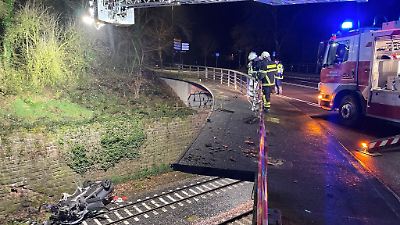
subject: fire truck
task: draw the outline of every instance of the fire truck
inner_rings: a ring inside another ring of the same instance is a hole
[[[362,28],[336,34],[331,37],[321,55],[321,62],[322,67],[320,75],[320,82],[318,88],[320,93],[318,97],[320,107],[327,110],[338,111],[340,120],[345,124],[351,125],[356,123],[360,117],[365,116],[378,118],[398,123],[400,123],[400,21],[384,22],[381,28]]]

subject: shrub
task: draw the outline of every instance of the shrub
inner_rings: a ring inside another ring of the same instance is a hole
[[[75,84],[80,76],[84,75],[85,70],[88,66],[90,61],[86,55],[85,49],[87,49],[88,43],[77,26],[72,23],[64,26],[65,30],[60,26],[59,21],[56,16],[50,14],[46,8],[28,4],[17,12],[12,23],[6,27],[3,43],[3,66],[5,69],[1,78],[4,84],[4,90],[13,93],[29,89],[29,90],[40,91],[48,87],[67,87]]]

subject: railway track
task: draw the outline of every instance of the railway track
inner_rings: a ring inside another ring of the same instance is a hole
[[[119,224],[123,225],[136,224],[140,224],[140,221],[159,214],[164,213],[189,204],[194,204],[202,199],[212,195],[221,193],[239,186],[239,185],[243,185],[247,182],[225,178],[211,177],[195,182],[166,191],[133,201],[128,201],[121,203],[114,203],[108,206],[106,210],[100,211],[94,218],[89,218],[82,222],[83,225],[104,225]]]

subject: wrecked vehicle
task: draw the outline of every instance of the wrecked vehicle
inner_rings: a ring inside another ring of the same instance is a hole
[[[110,180],[104,180],[100,181],[85,181],[82,187],[78,187],[74,194],[70,195],[66,193],[63,194],[63,198],[55,205],[52,205],[50,208],[51,215],[49,220],[43,224],[50,225],[69,225],[78,224],[86,218],[94,215],[102,209],[104,209],[107,204],[111,202],[112,198],[112,194],[114,187]]]

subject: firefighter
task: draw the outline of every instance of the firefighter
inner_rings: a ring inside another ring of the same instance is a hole
[[[275,93],[279,95],[280,94],[282,94],[282,82],[283,78],[284,68],[280,61],[278,60],[276,60],[277,68],[277,73],[275,77]]]
[[[270,97],[271,93],[272,90],[275,85],[275,77],[278,71],[276,63],[272,61],[269,53],[265,51],[263,51],[260,58],[261,60],[259,64],[260,71],[259,76],[259,80],[261,80],[262,84],[263,98],[264,106],[264,110],[267,114],[269,112],[271,105],[271,101]]]
[[[248,92],[249,100],[251,104],[251,110],[256,112],[257,108],[258,100],[257,89],[258,85],[257,78],[258,69],[259,59],[256,53],[254,52],[250,52],[248,56],[249,63],[248,64],[248,75],[254,78],[255,79],[249,79],[248,85],[249,83]]]

